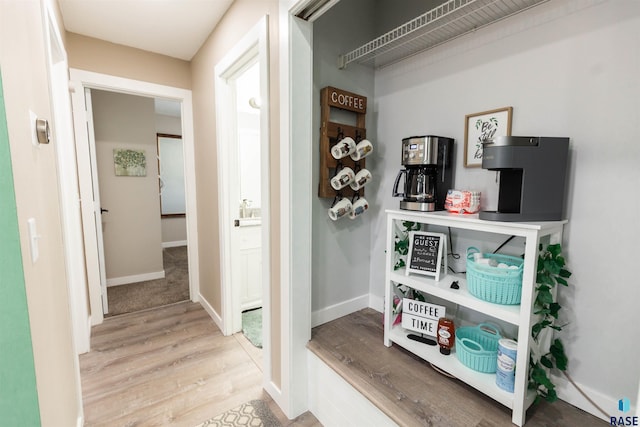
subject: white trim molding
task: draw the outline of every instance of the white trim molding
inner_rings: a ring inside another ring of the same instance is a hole
[[[212,319],[218,328],[222,331],[222,318],[208,302],[202,295],[199,295],[199,300],[196,302],[199,302],[201,306],[202,306]]]
[[[294,17],[291,12],[312,2],[308,0],[281,0],[279,9],[280,101],[280,253],[281,289],[281,396],[276,401],[289,418],[294,418],[308,410],[308,373],[306,344],[311,336],[311,199],[313,192],[311,173],[312,167],[312,114],[313,72],[312,47],[313,24]]]
[[[611,420],[606,417],[581,394],[564,376],[552,375],[552,380],[556,387],[557,394],[560,399],[596,417],[608,422]],[[604,410],[610,412],[611,416],[618,415],[618,402],[617,398],[613,398],[583,384],[576,383],[584,393],[588,396],[599,406]]]
[[[178,247],[187,246],[188,242],[187,240],[181,240],[179,241],[163,242],[162,244],[162,248],[167,248]]]
[[[161,269],[161,271],[145,273],[141,274],[111,278],[107,278],[107,286],[110,287],[123,285],[127,284],[136,283],[152,280],[161,279],[165,278],[165,271]]]
[[[364,426],[390,427],[398,425],[392,420],[337,373],[316,356],[313,352],[307,350],[309,378],[309,409],[322,425],[330,426],[351,425],[357,420],[356,424]]]
[[[315,327],[355,312],[369,307],[370,297],[369,293],[361,296],[312,312],[311,328]]]
[[[88,88],[176,100],[181,103],[182,133],[184,152],[186,199],[186,211],[189,275],[189,285],[191,301],[197,302],[199,298],[199,266],[196,188],[192,94],[190,90],[98,73],[74,68],[69,68],[71,85],[75,90],[73,99],[84,104],[84,89]],[[93,324],[103,323],[100,282],[99,278],[89,277],[89,295]],[[85,125],[85,118],[74,114],[75,127],[81,128]],[[88,254],[88,262],[94,262],[97,256]],[[84,109],[78,107],[77,114],[83,114]]]

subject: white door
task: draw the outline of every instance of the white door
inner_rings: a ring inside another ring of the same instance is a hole
[[[74,116],[74,126],[76,138],[76,149],[78,160],[78,170],[85,249],[87,276],[90,288],[100,287],[101,291],[101,301],[90,300],[92,324],[101,323],[104,314],[108,313],[108,303],[106,289],[106,277],[102,229],[101,211],[97,169],[91,93],[89,88],[78,88],[72,97]]]
[[[261,259],[261,174],[260,95],[260,71],[257,55],[246,63],[230,80],[235,96],[235,148],[232,149],[238,156],[230,156],[230,162],[235,157],[233,181],[237,181],[239,185],[230,185],[236,193],[230,192],[230,207],[236,202],[239,227],[233,229],[232,247],[233,283],[236,283],[240,294],[240,307],[235,307],[237,317],[245,310],[262,307]]]
[[[95,229],[99,264],[100,283],[102,299],[103,314],[108,314],[108,308],[107,287],[105,263],[103,234],[102,221],[102,213],[107,211],[102,208],[100,201],[98,173],[96,154],[96,145],[93,120],[93,113],[91,97],[91,90],[85,87],[85,100],[87,119],[87,131],[92,179],[92,185]]]

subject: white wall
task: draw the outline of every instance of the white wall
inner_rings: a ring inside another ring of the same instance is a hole
[[[108,280],[153,273],[158,274],[163,272],[160,217],[160,205],[158,185],[158,170],[156,142],[154,102],[152,98],[105,91],[92,90],[92,97],[101,206],[110,211],[102,215],[106,276]],[[146,177],[116,176],[114,169],[114,149],[144,150],[146,154]]]
[[[368,306],[369,280],[369,249],[371,242],[370,224],[371,218],[380,208],[373,203],[365,214],[354,220],[344,218],[334,222],[328,216],[327,212],[333,199],[322,199],[317,196],[319,177],[319,149],[314,148],[313,173],[312,276],[312,310],[317,319],[319,314],[336,305],[364,296],[351,304]],[[365,187],[365,198],[375,198],[380,181],[377,171],[380,155],[377,150],[373,101],[374,72],[370,67],[354,66],[346,70],[339,70],[336,65],[338,56],[374,36],[374,8],[370,7],[367,0],[341,1],[314,23],[314,61],[313,65],[314,75],[313,101],[314,111],[313,140],[309,143],[318,148],[320,139],[320,90],[328,85],[368,97],[368,111],[366,117],[367,137],[374,143],[374,151],[366,160],[367,169],[372,170],[373,180]],[[354,25],[354,16],[359,16],[358,23]]]
[[[378,151],[377,170],[384,175],[372,205],[379,206],[371,223],[371,265],[370,288],[373,295],[382,296],[384,280],[384,208],[397,208],[399,202],[391,197],[391,187],[399,166],[399,145],[402,138],[416,134],[439,134],[455,137],[457,146],[455,187],[482,190],[484,208],[495,209],[497,201],[495,173],[480,169],[463,168],[464,118],[466,114],[513,105],[513,135],[566,136],[571,137],[567,213],[569,223],[564,234],[564,249],[572,275],[570,288],[560,290],[564,321],[568,323],[561,335],[570,359],[569,373],[615,416],[617,399],[626,396],[634,403],[638,392],[640,340],[635,326],[640,322],[637,305],[640,295],[635,264],[640,233],[637,220],[640,204],[638,196],[640,145],[637,141],[640,130],[640,2],[631,0],[585,1],[550,2],[432,50],[376,72],[374,108],[378,123],[377,134]],[[569,386],[560,391],[570,401],[575,391]]]

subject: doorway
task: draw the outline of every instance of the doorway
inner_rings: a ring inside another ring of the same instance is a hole
[[[106,275],[100,265],[99,246],[98,239],[101,229],[95,224],[102,224],[102,214],[100,209],[110,209],[105,206],[100,206],[99,187],[93,183],[99,181],[92,178],[91,157],[95,152],[90,150],[91,145],[89,141],[93,127],[91,109],[91,97],[85,95],[85,90],[96,90],[170,100],[179,103],[181,114],[180,119],[184,154],[185,204],[189,281],[189,293],[191,301],[199,301],[199,293],[197,227],[197,215],[195,195],[195,178],[191,91],[79,70],[71,68],[70,73],[72,85],[75,89],[72,96],[78,158],[83,221],[91,311],[91,325],[102,323],[106,311],[103,307],[103,298],[106,298]],[[112,177],[116,177],[114,148],[113,147],[109,158]],[[149,161],[156,162],[155,131],[154,132],[154,144]],[[155,171],[155,180],[156,198],[158,189],[157,172],[157,162]],[[119,147],[126,149],[130,148],[135,155],[135,147]],[[139,179],[133,176],[125,176],[126,179]],[[133,185],[137,181],[128,181]]]
[[[257,340],[265,344],[269,342],[270,229],[269,222],[269,151],[267,20],[265,16],[254,27],[215,67],[216,110],[218,158],[220,221],[219,226],[221,238],[222,329],[226,336],[243,330],[243,316],[246,326],[250,323],[254,333],[256,319],[262,324],[258,326]],[[269,367],[269,351],[264,351],[265,367]],[[261,313],[254,310],[261,309]]]
[[[98,188],[101,216],[97,226],[102,233],[106,285],[105,315],[113,316],[189,300],[187,238],[185,215],[184,167],[180,107],[179,102],[116,92],[91,89],[87,95],[90,99],[97,173],[93,189]]]

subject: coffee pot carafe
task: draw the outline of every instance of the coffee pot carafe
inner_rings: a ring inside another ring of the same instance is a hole
[[[407,166],[407,168],[399,171],[394,184],[393,193],[393,197],[403,197],[403,201],[401,201],[401,208],[406,209],[410,209],[406,206],[411,206],[418,209],[411,210],[434,211],[436,198],[435,194],[436,168],[433,166]],[[403,175],[404,177],[404,192],[398,192],[399,183]]]
[[[454,140],[450,138],[429,135],[406,138],[402,140],[402,164],[405,168],[401,170],[396,177],[393,189],[393,197],[403,197],[400,203],[400,209],[420,211],[426,211],[443,210],[447,191],[453,187],[453,152]],[[404,191],[399,192],[400,180],[404,175]]]

